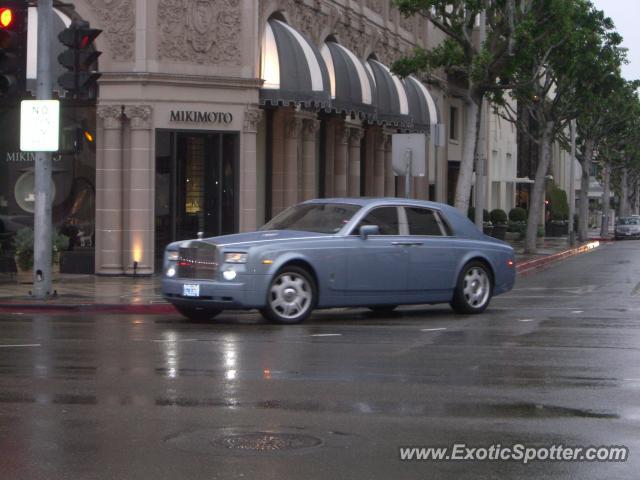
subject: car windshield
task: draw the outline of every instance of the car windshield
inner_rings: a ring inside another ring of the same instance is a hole
[[[293,230],[314,232],[321,233],[336,233],[346,224],[361,207],[357,205],[338,203],[312,203],[308,204],[301,204],[290,207],[278,215],[262,227],[261,230]]]
[[[618,225],[640,225],[640,218],[638,217],[628,217],[626,218],[620,218],[618,221]]]

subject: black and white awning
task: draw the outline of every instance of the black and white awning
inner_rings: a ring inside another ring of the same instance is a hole
[[[370,120],[374,118],[376,110],[374,102],[375,94],[375,88],[373,78],[361,60],[352,52],[336,42],[328,41],[321,47],[321,54],[326,64],[329,75],[331,90],[331,109],[336,112],[354,115]]]
[[[431,127],[439,123],[439,113],[435,103],[430,93],[424,85],[419,80],[412,76],[409,76],[404,79],[404,85],[406,90],[409,106],[409,112],[413,120],[413,127],[417,130],[430,131]]]
[[[407,94],[402,81],[398,76],[392,74],[388,67],[374,59],[370,58],[367,62],[367,68],[375,83],[375,102],[377,109],[377,113],[376,118],[378,122],[403,127],[410,126],[413,121],[409,113],[409,108]]]
[[[327,107],[330,102],[330,83],[326,66],[318,49],[305,35],[284,22],[271,18],[266,24],[261,47],[261,78],[265,81],[260,90],[260,100],[261,104],[284,105],[291,103],[300,104],[306,106]]]

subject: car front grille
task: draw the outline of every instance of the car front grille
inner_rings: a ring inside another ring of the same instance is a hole
[[[213,279],[217,273],[218,269],[217,252],[216,246],[203,242],[193,242],[187,247],[183,247],[179,249],[179,256],[177,264],[177,278],[200,279]]]

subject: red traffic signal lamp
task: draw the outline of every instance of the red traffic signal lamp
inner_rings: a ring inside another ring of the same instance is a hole
[[[101,53],[93,48],[93,42],[100,34],[102,30],[90,28],[89,22],[74,20],[69,27],[62,31],[58,36],[62,44],[69,48],[58,56],[59,63],[69,71],[58,77],[58,83],[76,99],[86,99],[95,97],[96,83],[101,74],[95,70],[95,64]]]
[[[27,5],[19,1],[2,1],[0,5],[0,97],[18,96],[24,89],[26,81],[27,13]]]
[[[0,7],[0,28],[4,29],[6,28],[10,28],[13,22],[14,18],[14,14],[11,8]]]

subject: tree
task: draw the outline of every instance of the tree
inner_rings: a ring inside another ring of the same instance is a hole
[[[593,96],[586,93],[602,80],[602,75],[591,75],[611,67],[610,57],[604,54],[605,50],[615,48],[621,39],[610,31],[612,25],[604,19],[603,15],[584,0],[534,0],[533,12],[526,27],[519,31],[510,74],[502,83],[510,88],[510,95],[518,101],[518,110],[504,100],[504,89],[497,89],[492,92],[493,100],[502,107],[506,117],[517,124],[520,131],[530,137],[538,147],[538,162],[530,200],[525,245],[525,252],[535,253],[538,224],[541,219],[545,182],[551,160],[551,145],[556,140],[562,140],[569,120],[576,117],[582,102],[593,101]]]
[[[517,27],[529,13],[533,0],[457,0],[393,0],[405,16],[421,14],[427,17],[435,27],[446,35],[446,39],[439,45],[429,50],[417,48],[412,55],[393,63],[392,70],[402,77],[417,72],[429,74],[438,69],[443,69],[447,75],[447,84],[442,87],[446,90],[464,99],[466,109],[464,135],[465,141],[455,195],[454,206],[463,212],[468,211],[474,162],[476,154],[483,98],[488,91],[494,88],[497,80],[508,66],[513,50]],[[486,19],[487,37],[481,46],[473,37],[476,22],[483,12]]]

